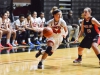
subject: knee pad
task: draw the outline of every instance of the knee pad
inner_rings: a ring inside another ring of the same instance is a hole
[[[52,51],[51,53],[52,47],[50,46],[48,46],[45,52],[50,56],[54,53]]]

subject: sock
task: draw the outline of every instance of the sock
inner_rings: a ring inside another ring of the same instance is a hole
[[[42,37],[40,37],[39,40],[40,42],[42,39]]]
[[[41,53],[44,54],[45,52],[45,50],[42,50]]]
[[[10,43],[10,39],[7,39],[7,43],[6,41],[7,44]]]
[[[21,41],[24,42],[25,42],[25,40]]]
[[[44,59],[40,59],[42,60],[39,62],[43,63],[44,61]]]
[[[14,44],[15,40],[12,40],[12,44]]]
[[[38,37],[37,37],[33,40],[38,40]]]
[[[78,55],[78,59],[82,59],[82,55]]]
[[[29,37],[28,39],[28,43],[31,43],[31,41]]]
[[[97,56],[100,61],[100,54],[97,55]]]

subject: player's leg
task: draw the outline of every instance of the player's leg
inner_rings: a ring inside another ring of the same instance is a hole
[[[26,37],[26,31],[24,31],[21,33],[22,37],[22,45],[26,45],[25,39]]]
[[[78,58],[73,61],[73,63],[81,63],[82,59],[82,56],[84,48],[80,47],[78,47]]]
[[[13,35],[12,40],[12,46],[16,46],[15,42],[16,36],[16,31],[14,30],[12,30],[11,33]]]
[[[2,35],[3,33],[0,29],[0,48],[4,48],[3,47],[1,43]]]
[[[54,42],[47,42],[48,47],[47,48],[43,55],[42,56],[42,57],[39,63],[38,64],[38,68],[41,69],[42,69],[43,63],[44,61],[47,57],[52,55],[53,53],[52,49],[53,43]]]
[[[97,56],[99,60],[99,66],[100,64],[100,51],[98,47],[98,46],[100,43],[100,37],[98,36],[96,36],[93,41],[92,46],[92,48]]]
[[[28,44],[30,47],[34,47],[34,45],[31,41],[30,34],[30,30],[26,30],[27,35],[26,33],[28,41]]]
[[[11,30],[10,29],[8,30],[3,30],[3,34],[5,35],[5,33],[7,37],[6,46],[8,47],[12,47],[12,45],[10,43],[11,34]]]

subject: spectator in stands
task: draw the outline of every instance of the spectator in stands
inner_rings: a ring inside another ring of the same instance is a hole
[[[32,23],[31,18],[31,13],[27,13],[25,20],[25,28],[27,33],[28,43],[31,47],[34,47],[34,45],[31,41],[30,34],[31,29],[32,31],[31,26]]]
[[[44,12],[40,12],[40,17],[38,17],[39,24],[39,28],[44,28],[45,22]],[[41,31],[40,34],[39,41],[42,42],[42,41],[43,35]],[[44,43],[46,41],[44,40],[43,40]],[[44,39],[45,39],[45,38],[44,37]]]
[[[2,35],[6,35],[7,40],[6,43],[7,48],[8,47],[12,47],[12,45],[10,43],[11,34],[11,30],[9,28],[9,22],[5,21],[7,20],[7,13],[5,12],[3,12],[0,19],[0,47],[3,47],[1,43],[1,41]]]
[[[21,43],[22,45],[26,45],[26,44],[25,40],[26,36],[25,23],[25,16],[22,14],[20,14],[19,17],[20,18],[15,21],[15,26],[17,30],[17,40],[18,38],[18,37],[22,36],[22,40]]]
[[[32,23],[32,28],[36,27],[37,29],[39,26],[39,22],[37,16],[37,12],[35,10],[32,14],[32,19],[31,17]],[[35,44],[40,45],[41,44],[38,39],[38,37],[39,33],[37,31],[33,31]]]
[[[68,36],[67,40],[69,43],[69,38],[72,30],[74,30],[74,32],[72,36],[71,41],[73,41],[78,37],[79,29],[79,25],[78,24],[74,24],[73,21],[73,11],[71,10],[69,10],[67,15],[64,15],[63,18],[66,22],[68,26],[69,35]]]

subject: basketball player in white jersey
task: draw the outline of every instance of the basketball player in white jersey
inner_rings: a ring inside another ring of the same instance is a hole
[[[18,36],[21,35],[22,35],[22,39],[21,43],[22,45],[26,45],[26,44],[25,40],[26,36],[25,23],[25,16],[22,14],[20,14],[19,17],[20,18],[16,20],[15,24],[17,31],[17,36],[18,34],[17,38],[18,40]]]
[[[39,27],[40,28],[44,28],[45,22],[44,12],[40,12],[40,17],[38,17]],[[40,34],[39,41],[42,42],[43,35],[41,31]],[[44,40],[45,42],[45,37]]]
[[[11,21],[9,17],[10,16],[10,12],[8,10],[6,11],[7,15],[6,22],[10,23],[9,24],[9,29],[10,27],[12,38],[13,36],[12,42],[12,46],[16,47],[14,46],[16,46],[15,42],[16,36],[16,30],[14,29],[13,28],[11,24]]]
[[[26,33],[28,40],[28,45],[29,43],[30,47],[34,47],[34,45],[31,41],[30,34],[31,29],[32,31],[32,24],[31,17],[31,13],[27,13],[25,20],[25,27],[27,34]]]
[[[43,67],[43,62],[47,57],[52,55],[57,48],[58,48],[61,43],[63,39],[63,37],[66,37],[68,33],[66,22],[61,18],[61,11],[58,9],[56,10],[52,13],[54,18],[48,21],[47,23],[48,27],[51,27],[54,33],[53,34],[50,38],[47,38],[47,46],[48,46],[46,50],[42,50],[42,49],[36,54],[36,58],[40,56],[42,54],[43,54],[41,59],[39,63],[38,64],[38,69],[42,69]],[[64,29],[65,33],[63,31]]]
[[[32,23],[32,28],[35,29],[33,28],[38,28],[39,26],[39,22],[37,16],[37,12],[35,10],[32,14],[32,19],[31,17]],[[38,45],[42,44],[38,41],[38,37],[39,33],[38,32],[33,30],[34,36],[35,43]]]
[[[6,43],[7,48],[8,47],[12,47],[12,45],[10,43],[11,31],[9,28],[9,22],[7,22],[7,13],[5,12],[2,13],[2,18],[0,18],[0,28],[1,32],[0,37],[0,46],[3,47],[1,44],[1,41],[2,35],[6,35],[7,40]]]

